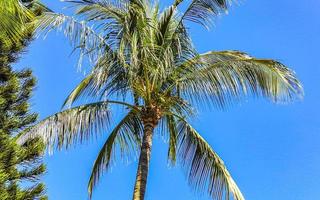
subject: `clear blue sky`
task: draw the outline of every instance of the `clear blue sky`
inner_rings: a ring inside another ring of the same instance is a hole
[[[319,63],[320,31],[320,0],[297,1],[287,0],[246,0],[241,3],[232,7],[228,15],[221,17],[214,28],[209,32],[197,26],[192,30],[193,39],[200,52],[227,49],[245,51],[257,57],[277,59],[294,69],[303,83],[305,90],[305,98],[303,102],[297,102],[287,105],[275,105],[265,100],[248,99],[224,111],[208,111],[200,112],[199,117],[193,124],[224,160],[247,200],[308,200],[319,199],[320,195],[320,71]],[[38,85],[32,102],[33,110],[40,113],[40,117],[43,118],[58,111],[64,99],[74,86],[81,80],[82,76],[76,69],[76,57],[69,57],[71,49],[67,41],[62,35],[53,33],[45,40],[41,39],[35,40],[17,67],[31,67],[38,79]],[[87,198],[86,187],[92,165],[102,143],[108,134],[107,133],[96,141],[74,147],[68,151],[57,152],[52,156],[46,156],[45,161],[49,170],[44,178],[48,189],[48,195],[51,200],[81,200]],[[167,145],[162,142],[161,138],[156,137],[153,152],[146,200],[153,200],[175,199],[180,200],[207,200],[206,196],[198,196],[190,190],[179,167],[175,168],[168,168],[166,158]],[[94,193],[94,200],[130,200],[132,192],[136,169],[136,162],[126,164],[119,161],[112,171],[104,175],[98,187]],[[56,0],[45,0],[44,2],[56,11],[60,11],[64,4]]]

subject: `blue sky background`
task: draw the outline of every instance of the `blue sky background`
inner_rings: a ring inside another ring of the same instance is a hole
[[[305,90],[305,100],[287,105],[275,105],[265,100],[250,98],[224,111],[201,111],[193,124],[223,159],[247,200],[312,200],[320,197],[320,71],[319,64],[320,28],[320,0],[295,1],[287,0],[246,0],[230,9],[229,14],[221,17],[214,28],[209,32],[198,26],[192,26],[193,41],[200,52],[211,50],[241,50],[257,57],[277,59],[294,69],[303,83]],[[32,103],[32,108],[43,118],[58,111],[67,95],[84,75],[76,70],[76,57],[69,57],[71,49],[67,41],[61,33],[51,33],[46,40],[40,39],[33,42],[28,51],[16,67],[31,67],[38,79],[38,85]],[[48,171],[44,178],[48,190],[49,200],[78,200],[87,199],[87,183],[92,165],[99,150],[108,134],[107,133],[95,141],[77,146],[67,151],[56,152],[53,156],[45,156]],[[155,137],[146,200],[162,200],[166,199],[189,200],[207,200],[207,196],[199,196],[190,190],[179,167],[169,168],[166,160],[167,146],[160,137]],[[136,169],[136,161],[128,164],[118,162],[109,173],[105,174],[94,193],[93,200],[127,200],[131,198]],[[65,4],[56,0],[42,0],[50,7],[60,13]]]

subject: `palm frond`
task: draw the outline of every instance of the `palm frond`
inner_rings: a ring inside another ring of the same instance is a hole
[[[73,45],[75,49],[79,49],[80,51],[79,66],[82,62],[83,55],[87,55],[92,63],[95,63],[101,57],[103,53],[108,53],[112,54],[112,49],[107,43],[104,37],[98,33],[92,28],[84,21],[78,21],[73,17],[67,16],[63,14],[52,13],[50,12],[45,12],[35,23],[38,31],[45,33],[45,36],[49,31],[55,30],[62,31],[65,35],[70,41]]]
[[[224,51],[220,52],[211,52],[200,55],[181,66],[177,69],[182,76],[178,82],[181,92],[190,100],[194,102],[202,102],[205,104],[209,103],[222,108],[229,104],[234,100],[240,99],[243,95],[252,94],[256,96],[262,96],[270,99],[275,102],[288,102],[303,95],[302,87],[294,72],[279,62],[267,59],[256,59],[244,53],[236,51]]]
[[[169,145],[168,154],[168,158],[171,163],[171,165],[175,165],[176,161],[177,149],[176,151],[177,143],[177,136],[178,134],[175,119],[172,115],[170,116],[171,115],[167,116],[167,128],[169,131]]]
[[[101,5],[99,6],[111,5],[116,7],[120,7],[131,2],[136,2],[133,0],[65,0],[63,1],[78,5],[82,6],[83,5]]]
[[[40,10],[42,12],[53,12],[53,10],[52,10],[44,4],[39,0],[34,0],[30,2],[29,5],[26,6],[30,6],[32,11],[35,12],[33,11],[38,11]]]
[[[177,152],[179,160],[183,167],[186,171],[188,177],[188,181],[191,186],[193,186],[196,191],[203,192],[207,192],[213,199],[220,200],[230,200],[232,195],[234,200],[244,200],[244,198],[238,187],[232,178],[226,167],[221,159],[205,140],[201,137],[199,133],[194,129],[187,122],[180,120],[177,125],[178,129],[177,144]]]
[[[80,96],[84,95],[85,91],[90,87],[93,81],[94,77],[94,75],[96,74],[92,73],[88,75],[76,86],[76,87],[69,95],[66,99],[64,103],[63,102],[63,107],[67,105],[71,106]]]
[[[76,107],[72,108],[62,111],[43,120],[33,127],[28,132],[23,135],[22,134],[18,140],[18,143],[22,144],[26,141],[31,138],[41,137],[46,144],[51,152],[55,146],[59,148],[63,147],[68,148],[70,145],[87,140],[94,134],[102,133],[101,131],[105,130],[110,120],[110,112],[108,108],[109,102],[97,102]]]
[[[96,1],[91,0],[88,0],[84,1],[77,1],[78,7],[77,11],[76,12],[77,15],[84,15],[86,19],[86,20],[90,21],[95,20],[93,21],[106,20],[114,20],[118,22],[119,23],[123,22],[127,12],[128,7],[127,3],[116,4],[111,1],[106,1],[102,0]],[[66,1],[69,2],[75,3],[75,1]]]
[[[125,69],[121,64],[119,60],[115,56],[109,57],[111,56],[104,55],[92,70],[73,90],[66,99],[63,106],[70,106],[81,97],[87,97],[97,98],[101,100],[107,100],[111,96],[115,94],[118,96],[121,95],[124,99],[129,88],[128,84],[129,85]]]
[[[158,45],[162,45],[163,43],[164,38],[165,38],[169,28],[170,28],[170,23],[172,23],[172,20],[176,19],[174,18],[176,10],[176,8],[175,6],[171,6],[165,10],[162,14],[159,19],[158,26],[158,30],[160,30],[156,32],[157,34]]]
[[[118,48],[119,42],[119,34],[123,29],[124,26],[126,26],[126,21],[128,14],[129,6],[127,2],[119,3],[121,2],[98,0],[100,1],[95,1],[89,0],[91,1],[80,1],[80,3],[77,3],[77,7],[76,16],[83,19],[90,24],[92,21],[96,28],[96,31],[103,33],[104,40],[106,40],[110,47]]]
[[[141,143],[140,139],[143,132],[143,128],[140,120],[137,116],[137,112],[134,110],[132,110],[123,118],[113,130],[110,134],[108,138],[100,151],[96,160],[93,167],[88,185],[88,190],[89,196],[91,199],[93,189],[94,189],[104,171],[109,169],[116,156],[117,146],[122,157],[131,157],[129,153],[139,151],[140,143]]]
[[[1,32],[0,33],[0,37],[3,37],[2,41],[7,43],[8,44],[19,42],[25,37],[27,27],[27,23],[31,22],[35,17],[35,16],[32,11],[28,9],[18,0],[7,0],[5,1],[0,1],[0,6],[1,10],[0,15],[0,28]]]
[[[110,69],[114,69],[112,67],[112,63],[114,63],[115,58],[110,58],[107,53],[100,58],[100,59],[89,74],[76,86],[66,99],[63,105],[64,106],[68,105],[70,106],[77,100],[81,97],[84,96],[88,97],[89,96],[98,96],[100,91],[107,83],[109,77],[110,71]]]
[[[228,7],[230,6],[232,2],[237,2],[234,0],[192,0],[192,1],[189,6],[184,13],[181,20],[188,20],[199,24],[202,25],[207,28],[212,22],[212,18],[222,13],[227,12]]]

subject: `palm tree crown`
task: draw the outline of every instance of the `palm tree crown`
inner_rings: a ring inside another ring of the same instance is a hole
[[[288,102],[303,94],[299,82],[292,71],[282,64],[274,60],[254,58],[245,53],[237,51],[211,51],[201,54],[194,47],[189,34],[186,22],[191,21],[206,27],[214,17],[226,11],[233,0],[192,0],[190,4],[181,0],[176,0],[172,5],[160,12],[159,5],[151,0],[69,0],[77,7],[75,16],[71,17],[55,13],[48,13],[38,20],[38,29],[49,32],[54,29],[63,30],[73,43],[75,48],[80,50],[81,56],[88,56],[93,64],[91,71],[71,93],[65,102],[66,109],[42,121],[27,134],[23,136],[21,140],[38,135],[42,136],[50,147],[65,147],[89,139],[93,134],[102,132],[110,124],[111,104],[126,107],[128,111],[120,122],[114,127],[95,161],[88,187],[90,197],[103,171],[108,169],[114,160],[116,152],[128,157],[139,151],[139,162],[133,200],[144,199],[151,152],[152,139],[156,126],[169,135],[168,158],[173,165],[179,160],[186,172],[190,184],[197,190],[206,192],[214,199],[230,199],[243,200],[243,196],[220,158],[209,145],[187,121],[194,115],[195,107],[205,106],[222,108],[248,94],[266,97],[275,102]],[[90,98],[92,103],[74,107],[74,102],[82,98]],[[188,4],[186,10],[182,13],[177,10],[182,3]]]

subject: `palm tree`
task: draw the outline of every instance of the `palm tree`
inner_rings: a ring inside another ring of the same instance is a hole
[[[214,17],[226,11],[233,1],[229,0],[193,0],[190,4],[182,0],[176,0],[172,5],[160,12],[158,4],[148,0],[70,0],[77,8],[73,17],[55,13],[48,13],[38,21],[38,28],[46,32],[56,29],[63,31],[73,43],[75,48],[80,50],[80,59],[84,56],[88,56],[92,62],[91,71],[68,96],[64,104],[64,110],[43,120],[28,133],[21,137],[20,141],[39,135],[43,137],[50,149],[68,147],[86,140],[108,128],[111,121],[111,109],[117,106],[126,108],[126,113],[122,119],[111,131],[94,163],[88,187],[90,197],[102,173],[110,167],[114,161],[116,154],[127,157],[134,157],[138,151],[139,159],[133,195],[133,200],[143,200],[145,196],[153,136],[160,133],[168,135],[168,159],[173,166],[178,160],[188,176],[188,182],[198,191],[205,191],[214,199],[228,199],[243,200],[244,198],[221,159],[205,140],[187,121],[194,116],[195,108],[207,107],[212,108],[223,108],[247,95],[263,96],[275,102],[288,102],[302,95],[302,87],[292,71],[279,62],[268,59],[258,59],[240,51],[211,51],[200,54],[193,46],[186,23],[190,21],[208,27]],[[74,106],[75,102],[85,98],[90,100],[89,104]],[[183,3],[188,4],[184,12],[177,11]]]

